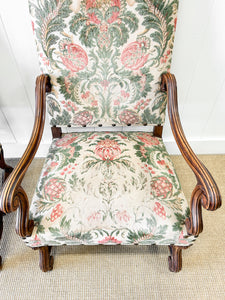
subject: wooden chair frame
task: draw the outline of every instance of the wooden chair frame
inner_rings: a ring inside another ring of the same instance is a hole
[[[207,169],[200,161],[194,153],[187,141],[183,131],[178,112],[177,95],[177,89],[175,76],[169,73],[162,74],[161,90],[167,92],[167,105],[171,128],[177,144],[184,158],[196,176],[197,182],[196,186],[193,191],[190,203],[190,207],[191,213],[189,218],[185,222],[188,234],[196,236],[203,231],[202,210],[202,206],[206,209],[211,211],[215,210],[221,206],[221,198],[220,193],[216,184],[210,173]],[[22,237],[30,236],[33,229],[33,221],[29,219],[29,203],[25,192],[20,185],[27,169],[35,155],[42,137],[45,119],[46,93],[51,91],[50,77],[47,75],[41,75],[37,77],[35,95],[36,93],[36,109],[34,126],[30,141],[21,159],[7,180],[2,191],[0,201],[0,208],[5,214],[18,210],[17,217],[16,232]],[[177,272],[181,270],[182,266],[182,258],[181,253],[186,247],[170,245],[169,268],[171,272]],[[50,255],[51,247],[46,246],[39,248],[40,256],[40,260],[39,264],[41,269],[45,272],[51,270],[53,266],[53,257]],[[159,125],[153,127],[153,134],[158,137],[162,137],[163,126]],[[62,132],[60,127],[52,127],[52,132],[53,138],[61,137]]]

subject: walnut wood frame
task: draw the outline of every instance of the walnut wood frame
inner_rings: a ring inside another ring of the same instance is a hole
[[[191,212],[189,217],[186,221],[187,234],[197,236],[201,233],[203,229],[202,212],[202,206],[206,209],[211,211],[215,210],[221,206],[221,198],[219,190],[211,174],[203,164],[196,156],[188,143],[182,128],[178,111],[177,94],[177,87],[176,80],[174,75],[170,73],[166,73],[162,75],[161,90],[167,92],[167,97],[168,113],[172,131],[177,144],[179,148],[182,155],[196,176],[197,182],[196,186],[192,193],[190,207]]]
[[[39,266],[42,271],[45,272],[51,271],[53,268],[54,260],[53,256],[49,255],[51,254],[51,246],[44,246],[40,247],[32,248],[35,250],[39,250]]]
[[[203,229],[202,214],[201,207],[211,210],[215,210],[221,206],[221,197],[217,186],[210,173],[193,152],[185,137],[181,124],[178,111],[176,81],[174,75],[167,73],[162,75],[161,91],[167,92],[168,111],[171,127],[176,141],[184,158],[195,174],[197,180],[197,184],[192,194],[191,203],[190,207],[191,211],[190,217],[186,221],[187,230],[189,235],[197,236]],[[36,81],[36,108],[35,121],[31,138],[26,150],[15,169],[8,178],[2,191],[0,201],[0,208],[4,213],[9,213],[18,209],[16,231],[22,238],[30,235],[33,229],[33,221],[29,219],[29,203],[25,192],[20,185],[25,173],[31,162],[38,148],[43,132],[45,117],[46,92],[50,92],[51,88],[50,79],[48,75],[40,75]],[[182,260],[181,251],[188,247],[170,245],[169,267],[170,271],[177,272],[181,270],[182,264]],[[50,255],[51,247],[45,246],[39,248],[40,258],[39,263],[41,270],[45,272],[53,269],[53,257]],[[51,128],[53,138],[60,138],[62,134],[61,128],[55,126]],[[163,126],[158,125],[153,128],[153,136],[162,137]]]
[[[29,219],[29,202],[27,196],[25,192],[21,186],[21,183],[26,171],[35,155],[42,137],[45,119],[46,92],[50,92],[51,89],[50,78],[48,75],[39,75],[36,80],[36,88],[35,93],[36,97],[35,120],[31,137],[28,145],[22,157],[14,169],[8,177],[5,183],[1,192],[0,201],[0,210],[6,214],[17,210],[17,215],[16,230],[17,234],[23,237],[30,236],[32,232],[33,228],[33,221]]]

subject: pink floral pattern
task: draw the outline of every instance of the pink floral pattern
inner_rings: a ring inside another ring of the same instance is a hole
[[[161,1],[160,6],[158,0],[135,0],[133,4],[125,0],[80,0],[48,0],[29,0],[33,31],[36,39],[42,72],[50,74],[52,85],[52,91],[47,98],[51,125],[93,126],[124,125],[163,124],[166,99],[165,93],[160,92],[159,76],[170,68],[176,20],[178,1],[171,0]],[[188,205],[182,191],[171,161],[162,140],[149,133],[139,132],[82,132],[84,133],[65,134],[62,138],[53,140],[31,205],[31,216],[34,220],[35,225],[32,235],[25,240],[28,245],[34,247],[68,244],[87,244],[91,245],[106,244],[133,244],[188,245],[193,242],[193,237],[186,237],[184,221],[189,215]]]
[[[101,158],[103,160],[112,160],[118,157],[121,153],[121,149],[117,142],[115,140],[109,139],[104,139],[106,140],[99,141],[95,149],[95,154]]]
[[[154,146],[159,145],[159,141],[158,138],[152,136],[147,133],[142,133],[138,135],[138,137],[145,145],[146,146]]]
[[[74,142],[77,138],[76,135],[74,138],[72,135],[68,134],[69,135],[65,135],[63,138],[56,141],[56,146],[59,147],[65,147],[65,148]]]
[[[133,70],[137,70],[143,67],[148,60],[149,53],[145,54],[147,49],[143,43],[139,41],[137,41],[130,43],[123,51],[121,57],[122,64],[127,68]]]
[[[83,69],[87,66],[88,62],[88,57],[85,51],[78,45],[70,43],[71,44],[64,44],[63,47],[64,56],[61,56],[62,61],[65,66],[71,71],[73,72],[77,72]]]
[[[83,111],[81,112],[80,112],[74,115],[73,122],[73,124],[79,125],[83,126],[91,123],[93,118],[93,115],[88,111]]]
[[[172,184],[168,179],[167,177],[161,176],[153,179],[151,184],[152,192],[155,197],[163,198],[164,199],[170,194],[172,194],[173,185]]]
[[[188,205],[182,192],[179,181],[174,171],[172,163],[161,139],[154,137],[150,133],[136,132],[114,132],[109,133],[101,132],[84,132],[80,133],[66,134],[60,139],[54,139],[50,148],[30,209],[35,223],[35,227],[31,237],[27,238],[26,242],[31,246],[70,244],[88,244],[92,245],[103,244],[172,244],[182,245],[192,243],[193,237],[186,238],[184,219],[189,216]],[[71,149],[76,149],[72,156],[69,155]],[[169,170],[173,170],[172,174]]]
[[[62,215],[63,211],[63,209],[60,203],[58,204],[57,204],[55,208],[53,208],[51,215],[51,222],[53,222]]]
[[[136,112],[131,110],[124,110],[120,113],[119,118],[122,124],[130,125],[133,124],[138,124],[139,122],[139,118]]]
[[[117,240],[116,238],[111,236],[108,236],[103,239],[98,241],[99,244],[110,244],[108,243],[113,244],[121,244],[121,241]]]
[[[47,98],[51,125],[94,126],[102,123],[102,126],[123,125],[164,124],[166,98],[165,93],[160,92],[159,78],[162,73],[170,69],[178,2],[173,0],[165,0],[159,5],[157,0],[135,0],[131,6],[127,0],[83,0],[79,1],[51,0],[29,0],[34,34],[36,41],[42,72],[50,75],[53,84],[52,91]],[[87,93],[91,97],[84,97]]]
[[[130,215],[126,212],[128,211],[124,210],[122,211],[118,211],[116,214],[116,218],[121,222],[125,222],[125,223],[129,222],[130,218]]]
[[[153,211],[162,218],[165,219],[166,219],[166,212],[164,208],[159,202],[155,202],[155,205]]]
[[[57,178],[52,178],[45,184],[44,189],[44,191],[47,198],[48,198],[52,201],[59,200],[64,192],[65,190],[65,183]]]

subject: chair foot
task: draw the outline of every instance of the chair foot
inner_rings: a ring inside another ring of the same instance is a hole
[[[169,270],[172,272],[179,272],[182,268],[182,250],[184,247],[172,245],[170,245],[169,248],[170,252],[170,256],[168,258],[169,266]]]
[[[40,269],[44,272],[51,271],[53,268],[54,259],[53,256],[50,255],[51,249],[51,247],[49,246],[44,246],[39,248],[39,265]]]

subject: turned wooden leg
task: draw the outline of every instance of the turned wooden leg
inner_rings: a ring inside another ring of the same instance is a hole
[[[53,268],[53,264],[54,260],[53,256],[50,255],[51,249],[51,247],[49,246],[44,246],[39,248],[39,263],[40,269],[44,272],[51,271]]]
[[[171,245],[169,247],[170,252],[170,256],[168,258],[169,266],[169,270],[172,272],[179,272],[182,268],[182,249],[186,247]]]

